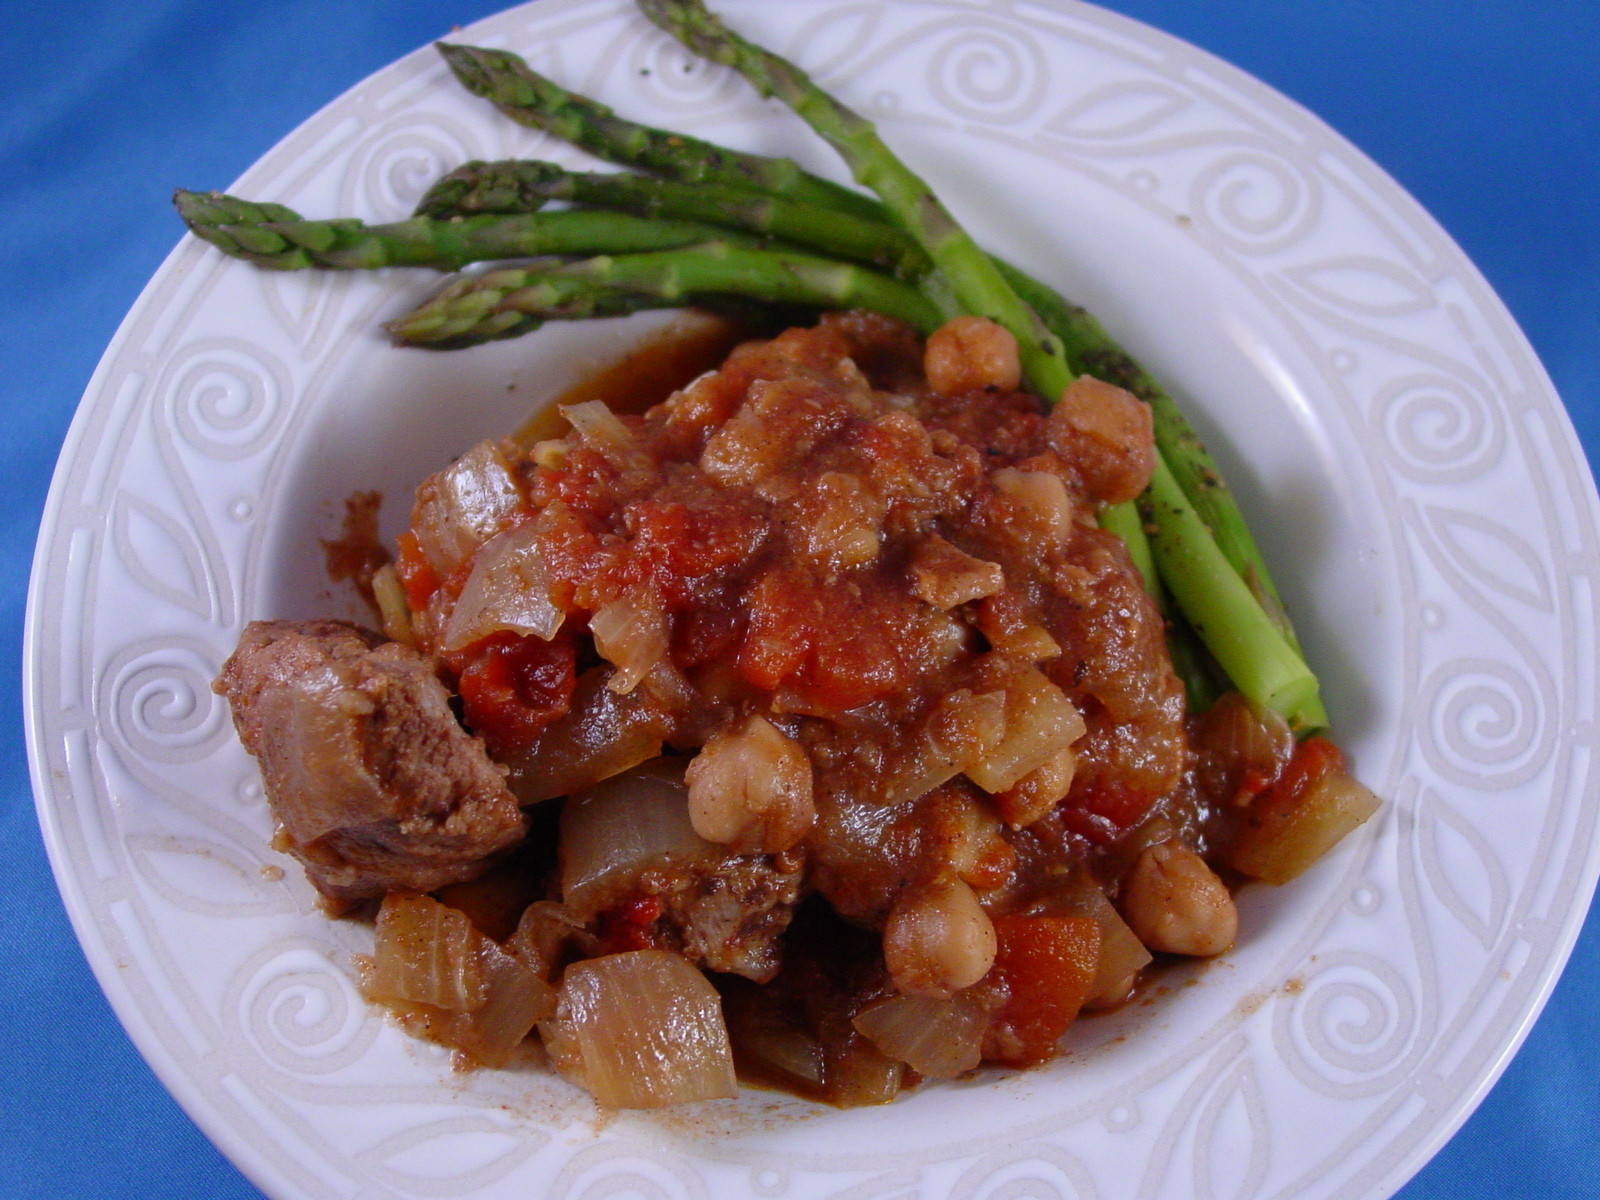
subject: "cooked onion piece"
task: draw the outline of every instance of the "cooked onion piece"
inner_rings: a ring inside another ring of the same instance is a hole
[[[906,1084],[905,1064],[881,1051],[867,1038],[851,1026],[845,1026],[843,1031],[833,1031],[833,1036],[824,1036],[823,1048],[825,1093],[829,1102],[841,1108],[859,1107],[886,1104],[893,1100]]]
[[[989,1014],[974,1003],[959,996],[945,999],[905,995],[891,997],[868,1006],[854,1018],[854,1026],[886,1055],[902,1062],[921,1075],[939,1078],[953,1078],[977,1066],[981,1058],[982,1041],[989,1022]]]
[[[1295,738],[1282,716],[1258,707],[1236,692],[1226,692],[1195,722],[1194,740],[1199,757],[1199,766],[1207,793],[1243,806],[1280,776],[1295,750]]]
[[[663,758],[613,777],[568,799],[561,816],[560,875],[562,898],[567,907],[584,920],[616,903],[648,867],[669,864],[680,867],[719,860],[725,851],[698,835],[690,819],[681,764]]]
[[[383,633],[391,640],[414,649],[417,643],[403,588],[392,563],[385,562],[375,570],[371,581],[374,601],[378,609]]]
[[[734,1096],[737,1086],[729,1040],[717,993],[706,978],[679,955],[664,951],[642,949],[574,963],[564,974],[557,1012],[543,1031],[557,1069],[589,1090],[599,1105],[611,1108],[646,1108]]]
[[[1281,779],[1251,804],[1245,814],[1245,828],[1231,849],[1229,864],[1246,875],[1277,885],[1300,875],[1345,836],[1370,818],[1381,805],[1376,796],[1347,773],[1338,750],[1320,737],[1302,743]]]
[[[978,744],[962,766],[967,777],[991,794],[1006,791],[1034,771],[1048,765],[1082,736],[1086,728],[1083,718],[1062,690],[1035,667],[1025,667],[1009,675],[996,692],[984,693],[983,697],[998,697],[999,720],[990,741]]]
[[[518,514],[526,510],[526,502],[511,466],[498,442],[486,441],[474,446],[449,466],[430,477],[418,490],[411,528],[430,567],[442,579],[451,576],[490,538],[514,522]]]
[[[604,605],[590,618],[590,630],[598,653],[617,668],[606,684],[611,691],[624,694],[632,691],[667,654],[669,639],[666,617],[658,604],[652,604],[646,598],[629,595]]]
[[[935,607],[948,610],[965,603],[998,594],[1005,586],[1004,573],[999,565],[965,553],[937,534],[933,534],[915,549],[910,566],[913,593]]]
[[[548,579],[537,540],[537,531],[533,525],[521,525],[492,536],[473,557],[471,570],[444,627],[441,651],[455,651],[502,630],[549,640],[557,635],[566,614],[550,599]]]
[[[472,926],[466,915],[429,897],[390,893],[379,910],[374,954],[363,978],[363,993],[369,1001],[384,1004],[413,1033],[460,1051],[469,1063],[482,1066],[504,1066],[537,1022],[553,1014],[556,991],[538,975]]]
[[[624,469],[637,463],[639,455],[635,437],[624,422],[604,401],[595,399],[561,407],[561,412],[585,444],[599,452],[617,467]]]
[[[469,1011],[483,1003],[486,987],[478,951],[480,937],[465,914],[426,896],[410,896],[391,892],[384,900],[377,919],[373,968],[363,989],[369,1000],[422,1003],[454,1011]]]
[[[527,752],[508,759],[508,786],[524,805],[579,791],[658,756],[670,727],[666,717],[640,687],[624,695],[608,686],[613,670],[603,666],[584,671],[577,679],[569,713],[544,729]]]

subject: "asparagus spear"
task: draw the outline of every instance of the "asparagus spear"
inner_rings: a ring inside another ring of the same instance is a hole
[[[695,183],[722,182],[788,196],[793,200],[872,219],[879,214],[871,198],[810,174],[789,159],[731,152],[706,141],[620,119],[608,106],[565,90],[530,68],[521,58],[509,52],[438,42],[436,47],[464,87],[489,100],[514,121],[564,139],[603,159],[625,163]]]
[[[942,314],[913,286],[855,264],[784,251],[743,248],[725,241],[674,250],[613,255],[493,270],[455,282],[413,312],[388,326],[398,339],[411,344],[443,343],[454,346],[516,334],[533,320],[588,315],[586,303],[617,304],[620,296],[637,298],[639,307],[687,305],[708,297],[741,297],[826,308],[866,307],[895,316],[928,333],[942,322]]]
[[[460,215],[532,212],[553,200],[629,212],[644,216],[673,218],[725,225],[751,232],[775,236],[822,253],[883,268],[909,278],[924,273],[931,265],[919,246],[895,226],[744,187],[715,182],[691,183],[630,173],[573,172],[553,163],[525,160],[468,162],[437,181],[418,205],[417,214],[437,218]]]
[[[730,66],[746,77],[763,95],[779,97],[840,153],[856,180],[877,193],[891,217],[920,243],[942,273],[965,311],[993,319],[1016,336],[1026,378],[1047,403],[1057,399],[1072,379],[1060,342],[1017,295],[995,265],[948,212],[931,189],[886,146],[872,124],[824,92],[798,67],[734,34],[698,0],[639,0],[639,6],[647,17],[701,55]]]
[[[1159,458],[1142,506],[1150,517],[1150,543],[1163,581],[1173,594],[1187,620],[1238,690],[1248,697],[1286,717],[1297,728],[1315,727],[1327,722],[1318,697],[1318,681],[1301,656],[1249,593],[1244,581],[1219,550],[1163,459]]]
[[[402,344],[433,349],[456,349],[526,334],[550,320],[576,320],[625,315],[650,309],[682,306],[683,301],[581,282],[541,279],[534,267],[497,269],[483,274],[457,280],[410,313],[387,324],[386,329]]]
[[[514,215],[486,215],[443,220],[418,217],[390,224],[368,225],[356,219],[308,220],[282,205],[253,203],[220,193],[178,191],[174,197],[178,211],[193,232],[229,254],[267,268],[289,270],[313,267],[353,269],[422,265],[451,271],[475,262],[549,255],[661,250],[715,240],[738,241],[740,235],[702,223],[645,218],[622,213],[570,210]]]

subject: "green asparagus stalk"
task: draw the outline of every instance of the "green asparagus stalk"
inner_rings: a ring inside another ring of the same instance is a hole
[[[905,233],[892,225],[734,185],[713,182],[691,183],[631,173],[572,172],[554,163],[525,160],[468,163],[447,174],[425,194],[417,209],[418,215],[437,218],[488,213],[534,212],[551,200],[638,214],[716,224],[780,238],[828,255],[865,263],[910,278],[926,273],[930,265],[926,255]]]
[[[1284,716],[1294,728],[1315,728],[1327,722],[1318,697],[1318,681],[1303,659],[1251,595],[1240,575],[1220,552],[1164,460],[1159,458],[1142,506],[1149,517],[1150,543],[1160,574],[1191,626],[1240,692]]]
[[[872,124],[824,92],[797,66],[752,44],[731,31],[698,0],[638,0],[644,15],[702,56],[735,68],[763,95],[780,98],[838,151],[856,180],[878,194],[890,216],[920,244],[944,276],[964,310],[996,321],[1016,337],[1026,379],[1046,402],[1053,403],[1073,379],[1060,342],[1016,294],[994,263],[959,225],[926,183],[899,159],[880,138]]]
[[[390,324],[389,329],[402,343],[459,345],[513,335],[526,326],[525,318],[536,320],[592,315],[583,308],[592,294],[601,304],[617,304],[621,297],[636,297],[639,306],[683,306],[706,298],[739,297],[825,308],[863,307],[885,312],[929,333],[941,323],[942,315],[915,287],[858,265],[784,251],[750,249],[722,241],[675,250],[614,255],[493,270],[457,281],[410,314]]]
[[[388,323],[386,327],[400,344],[441,350],[464,348],[490,341],[521,336],[552,320],[577,320],[626,315],[639,311],[681,306],[683,301],[599,286],[582,281],[543,281],[532,267],[499,269],[456,281],[409,314]]]
[[[418,217],[390,224],[368,225],[356,219],[307,220],[282,205],[249,202],[220,193],[179,191],[175,195],[177,210],[194,233],[229,254],[269,269],[290,270],[309,268],[363,269],[413,265],[452,271],[475,262],[559,254],[626,253],[667,249],[717,240],[739,241],[739,234],[702,223],[645,218],[623,213],[578,209],[514,215],[488,215],[442,220]],[[750,237],[744,243],[755,246],[760,240]]]
[[[566,91],[509,52],[439,42],[437,48],[463,86],[492,103],[513,120],[568,141],[605,160],[624,163],[695,183],[726,183],[784,195],[796,201],[872,219],[878,214],[871,198],[808,173],[790,159],[729,152],[709,142],[621,119],[608,106]]]

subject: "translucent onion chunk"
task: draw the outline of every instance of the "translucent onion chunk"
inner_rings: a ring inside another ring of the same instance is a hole
[[[411,526],[428,563],[441,579],[452,575],[481,545],[510,524],[527,505],[509,462],[497,442],[487,440],[473,447],[450,465],[427,479],[419,488]]]
[[[552,602],[536,526],[527,523],[493,536],[475,555],[468,577],[445,625],[441,649],[455,651],[492,634],[506,630],[550,641],[559,630],[566,614]]]
[[[1240,872],[1272,884],[1282,884],[1299,876],[1348,834],[1369,819],[1382,806],[1376,795],[1341,768],[1334,768],[1311,783],[1293,805],[1264,804],[1261,812],[1251,811],[1246,829],[1231,851],[1230,865]]]
[[[613,668],[602,666],[587,670],[578,676],[569,713],[545,728],[527,752],[507,758],[509,788],[524,806],[579,791],[658,756],[671,723],[642,687],[624,695],[608,687]]]
[[[620,417],[602,400],[595,399],[562,406],[560,410],[584,444],[596,450],[614,465],[624,469],[635,464],[639,457],[639,451],[635,437]]]
[[[853,1026],[887,1056],[902,1062],[921,1075],[938,1078],[953,1078],[976,1067],[980,1061],[982,1040],[989,1023],[986,1011],[960,996],[946,999],[923,996],[895,996],[868,1006],[854,1018]]]
[[[665,950],[636,950],[583,961],[570,966],[564,974],[556,1016],[542,1030],[557,1069],[589,1090],[598,1104],[610,1108],[646,1108],[735,1096],[737,1085],[728,1034],[717,993],[708,980],[682,957]]]
[[[625,694],[632,691],[667,654],[669,647],[669,632],[666,615],[659,606],[632,596],[627,596],[606,604],[593,614],[589,623],[597,652],[617,668],[606,685],[614,692]]]
[[[363,972],[362,992],[369,1001],[385,1005],[412,1034],[457,1050],[468,1064],[489,1067],[505,1066],[537,1023],[555,1012],[556,990],[535,972],[474,927],[465,914],[427,896],[392,893],[385,898],[379,914],[374,955]]]
[[[372,968],[365,981],[364,993],[370,1001],[420,1003],[452,1011],[470,1011],[485,1002],[486,984],[478,945],[482,937],[463,913],[426,896],[391,893],[384,898],[377,920]]]
[[[560,880],[563,903],[583,920],[609,907],[626,893],[644,870],[652,866],[682,866],[722,860],[726,851],[701,837],[690,822],[686,788],[681,765],[661,758],[620,774],[570,797],[562,811],[560,831]]]
[[[963,770],[969,779],[989,793],[1007,792],[1026,776],[1056,759],[1083,735],[1086,723],[1070,699],[1036,667],[1027,666],[1010,673],[996,690],[979,693],[953,706],[959,692],[946,700],[947,720],[955,723],[944,735],[947,743],[961,748]]]

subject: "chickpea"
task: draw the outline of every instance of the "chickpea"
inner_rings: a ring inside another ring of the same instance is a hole
[[[997,490],[1017,506],[1019,523],[1028,534],[1047,539],[1061,538],[1071,533],[1075,518],[1073,502],[1061,477],[1047,471],[1026,471],[1015,468],[1003,468],[994,472],[991,478]]]
[[[1122,885],[1121,913],[1137,937],[1149,950],[1201,957],[1219,955],[1233,944],[1237,931],[1237,911],[1226,887],[1195,852],[1174,839],[1145,848]]]
[[[707,840],[746,853],[777,853],[793,847],[809,830],[815,818],[811,761],[803,747],[759,714],[752,714],[738,725],[715,734],[688,765],[685,775],[690,820],[695,832]]]
[[[1021,364],[1016,339],[1009,331],[985,318],[974,316],[960,316],[946,323],[928,338],[924,356],[924,369],[932,389],[943,395],[957,395],[965,392],[989,389],[1015,390],[1021,384]]]
[[[994,926],[971,887],[957,877],[945,877],[926,887],[904,892],[892,907],[883,930],[884,959],[894,985],[903,994],[945,998],[980,981],[992,967],[998,947]]]

